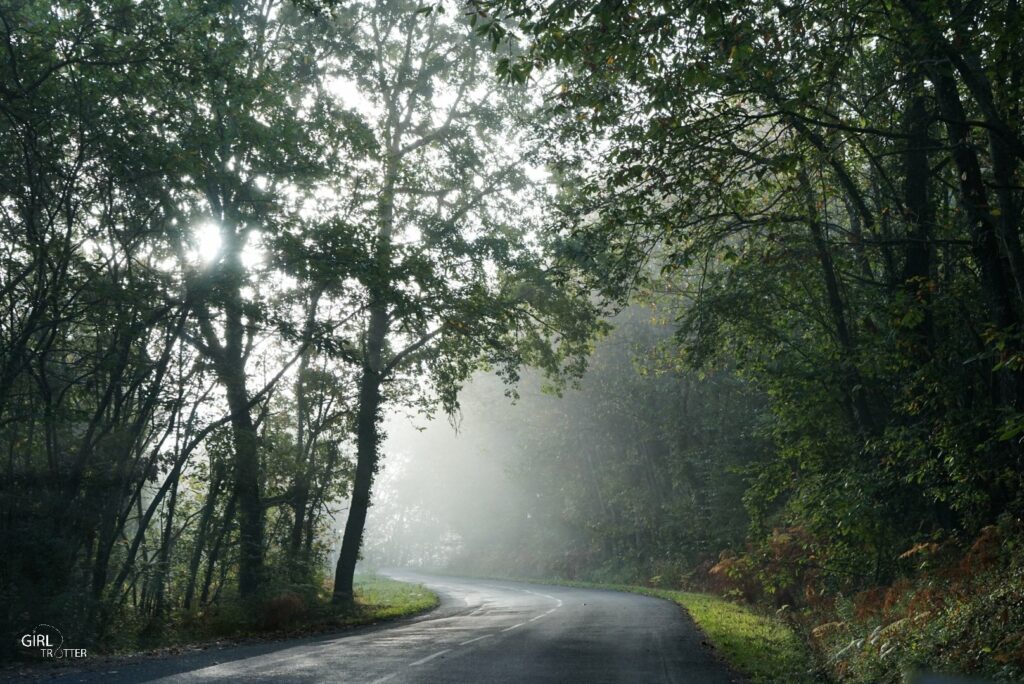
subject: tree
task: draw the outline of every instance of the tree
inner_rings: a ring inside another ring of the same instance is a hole
[[[287,320],[287,312],[271,312],[273,301],[252,288],[257,279],[278,276],[272,271],[257,272],[245,262],[245,251],[263,239],[269,247],[292,206],[289,198],[327,166],[315,135],[332,133],[324,121],[330,112],[319,86],[320,73],[299,46],[308,44],[313,19],[285,3],[236,3],[210,18],[203,28],[209,39],[187,43],[183,63],[175,64],[174,84],[183,78],[192,88],[169,91],[160,105],[160,111],[173,112],[166,124],[174,137],[168,141],[175,153],[189,160],[179,194],[166,197],[168,208],[183,225],[212,220],[219,242],[214,254],[201,254],[199,263],[188,261],[188,243],[174,245],[185,274],[182,297],[194,314],[195,329],[185,336],[210,365],[223,388],[232,426],[234,449],[232,468],[240,534],[239,594],[246,597],[258,593],[262,582],[265,507],[261,499],[262,470],[254,408],[256,401],[250,383],[248,368],[257,337],[273,330],[272,319]],[[301,347],[312,344],[309,338],[299,341]]]
[[[375,473],[379,469],[380,419],[384,405],[410,402],[455,411],[459,384],[483,361],[501,367],[510,378],[521,363],[533,362],[555,372],[566,359],[578,367],[596,314],[573,282],[558,282],[544,263],[540,244],[530,232],[525,166],[530,160],[518,123],[529,105],[521,91],[500,88],[491,78],[478,42],[451,8],[424,9],[401,1],[355,6],[337,14],[339,93],[361,108],[372,136],[368,162],[337,178],[335,191],[340,200],[329,241],[319,244],[348,269],[334,274],[345,279],[347,308],[356,313],[345,329],[346,341],[338,347],[359,370],[356,421],[357,466],[335,578],[335,601],[349,601]]]

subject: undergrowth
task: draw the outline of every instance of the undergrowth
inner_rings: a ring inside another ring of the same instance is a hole
[[[726,554],[709,573],[718,591],[764,604],[785,598],[785,617],[811,648],[820,669],[837,682],[856,684],[896,684],[924,673],[976,677],[996,682],[1024,682],[1024,526],[1021,520],[1004,515],[996,524],[983,528],[971,544],[950,540],[920,542],[897,557],[905,570],[887,585],[829,591],[819,575],[780,572],[796,564],[780,562],[810,557],[813,546],[806,542],[806,533],[799,530],[775,531],[768,554]],[[770,587],[783,587],[773,597]]]
[[[878,591],[863,592],[855,597],[836,599],[834,618],[811,629],[812,638],[837,680],[857,684],[902,682],[909,673],[920,672],[980,676],[995,682],[1024,682],[1024,568],[997,568],[963,579],[932,576],[913,582],[898,582],[883,593]]]
[[[245,604],[229,599],[197,611],[176,610],[159,623],[139,624],[119,622],[116,639],[108,639],[102,648],[95,649],[96,653],[116,654],[181,647],[212,642],[253,639],[273,639],[306,635],[421,613],[438,605],[438,596],[422,586],[376,576],[356,577],[354,602],[346,607],[331,604],[329,586],[314,588],[306,586],[281,588],[270,592],[256,603]]]

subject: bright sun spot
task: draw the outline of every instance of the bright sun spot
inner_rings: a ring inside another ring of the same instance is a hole
[[[263,254],[262,243],[262,237],[259,231],[253,231],[248,237],[241,254],[241,259],[243,266],[250,269],[259,267],[262,263]]]
[[[215,223],[211,222],[208,222],[197,225],[194,231],[194,239],[197,255],[200,260],[207,263],[214,261],[218,255],[221,245],[220,227]]]

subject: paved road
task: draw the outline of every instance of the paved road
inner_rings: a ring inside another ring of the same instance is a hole
[[[672,603],[634,594],[523,583],[420,575],[402,571],[388,574],[397,579],[422,583],[440,594],[441,607],[421,617],[380,627],[324,636],[198,652],[170,660],[154,660],[68,675],[59,681],[144,682],[348,682],[369,684],[499,682],[609,682],[721,684],[739,681],[705,645],[690,619]]]

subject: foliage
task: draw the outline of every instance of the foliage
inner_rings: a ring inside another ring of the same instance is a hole
[[[798,619],[810,628],[811,641],[832,672],[842,681],[865,682],[902,682],[907,672],[976,673],[993,681],[1019,681],[1024,671],[1024,652],[1020,638],[1024,632],[1024,606],[1021,602],[1022,580],[1019,551],[1022,538],[1020,522],[1004,517],[997,526],[987,527],[964,555],[938,544],[920,545],[903,553],[904,562],[917,565],[917,572],[886,587],[873,588],[803,613]]]

